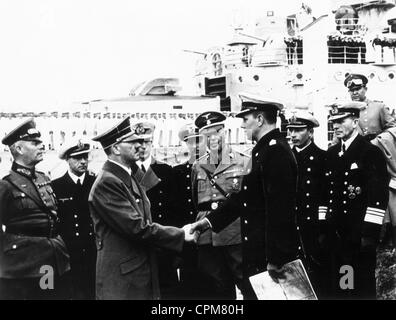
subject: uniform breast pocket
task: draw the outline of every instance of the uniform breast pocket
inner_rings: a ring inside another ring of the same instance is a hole
[[[24,193],[19,191],[13,191],[12,194],[15,206],[20,210],[31,209],[35,208],[36,206],[34,202]]]
[[[202,192],[208,189],[207,183],[208,183],[206,178],[201,176],[198,176],[197,179],[197,186],[198,192]]]
[[[240,190],[241,188],[242,181],[243,177],[243,175],[239,174],[234,174],[229,176],[225,179],[226,181],[227,191],[232,192],[236,192]]]

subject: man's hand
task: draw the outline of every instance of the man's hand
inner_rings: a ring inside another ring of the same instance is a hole
[[[211,224],[209,222],[207,218],[205,218],[192,224],[191,225],[190,233],[194,233],[194,242],[197,243],[201,233],[205,231],[210,228],[211,228]]]
[[[211,226],[208,220],[208,219],[205,218],[192,224],[191,225],[190,233],[193,234],[194,232],[194,241],[196,244],[198,240],[201,233],[210,228],[211,228]]]
[[[192,231],[191,233],[191,224],[186,224],[188,225],[183,226],[184,234],[184,241],[189,242],[190,242],[194,241],[195,235]]]
[[[283,267],[281,266],[279,266],[269,263],[267,265],[267,270],[274,282],[279,283],[279,280],[284,279],[285,279]]]

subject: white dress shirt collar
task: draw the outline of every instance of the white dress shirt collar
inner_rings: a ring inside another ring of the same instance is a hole
[[[144,161],[140,161],[140,160],[136,162],[139,168],[141,168],[141,165],[143,165],[147,172],[151,164],[152,160],[151,156],[149,157],[145,160]]]
[[[312,142],[311,140],[307,145],[302,148],[296,147],[298,146],[295,147],[297,152],[299,153],[300,152],[307,148]]]
[[[358,135],[358,131],[356,131],[348,140],[344,141],[342,141],[342,145],[345,145],[345,151],[348,150],[348,149],[351,144],[355,139]]]
[[[85,173],[80,176],[75,175],[69,168],[68,173],[68,174],[75,184],[77,184],[77,181],[80,180],[81,184],[83,184],[85,177]]]

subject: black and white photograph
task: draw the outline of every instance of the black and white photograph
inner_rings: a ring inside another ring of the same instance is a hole
[[[1,0],[0,9],[0,300],[151,300],[147,313],[154,316],[246,315],[248,300],[396,300],[396,0],[265,0],[145,0]]]

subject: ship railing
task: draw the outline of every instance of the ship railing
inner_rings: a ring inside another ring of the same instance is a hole
[[[328,63],[345,63],[362,64],[366,64],[366,56],[367,50],[365,46],[358,43],[354,46],[338,45],[340,46],[328,45]]]

